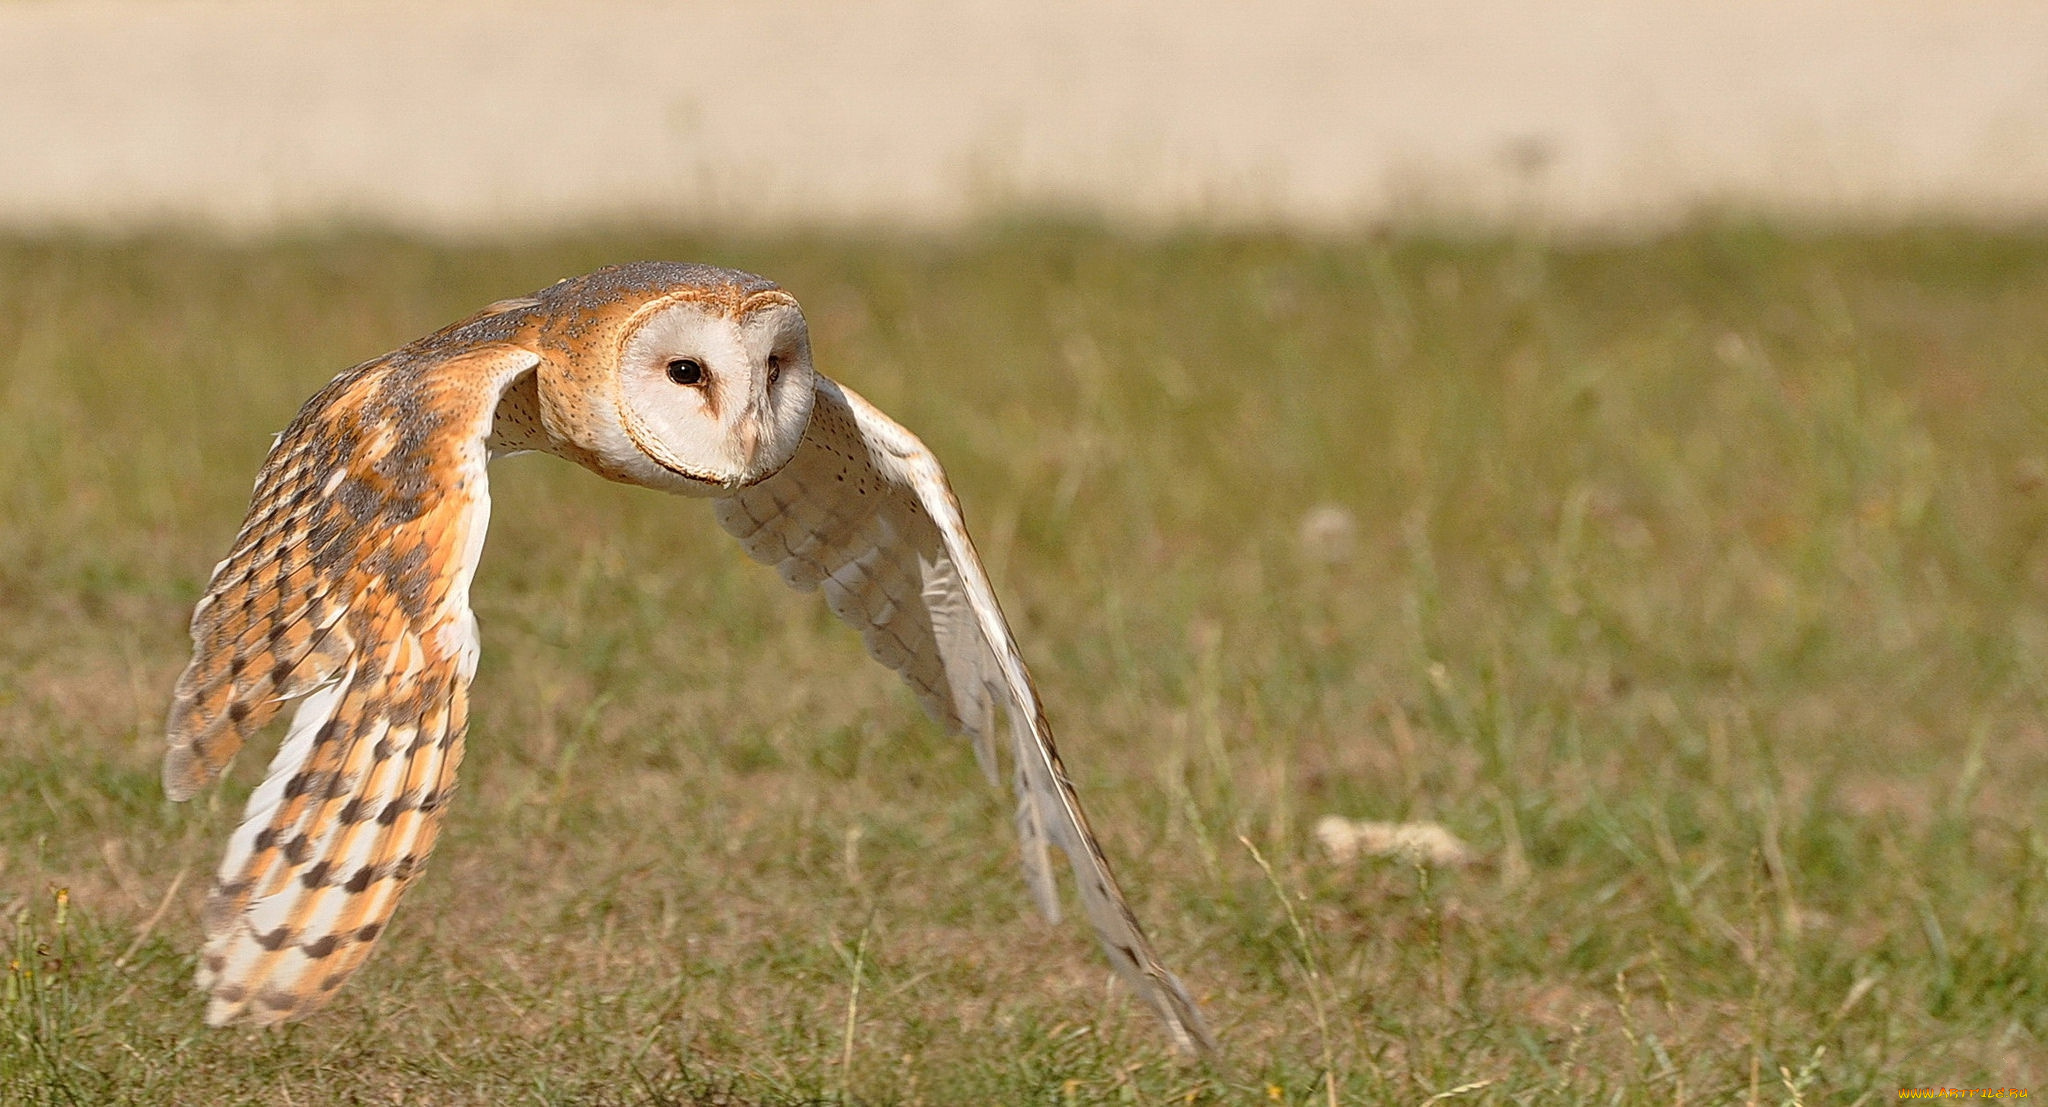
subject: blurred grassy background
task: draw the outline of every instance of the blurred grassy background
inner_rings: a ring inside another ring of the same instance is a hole
[[[1904,1085],[2041,1087],[2048,1076],[2048,844],[2037,824],[2047,796],[2048,238],[1934,227],[1843,237],[1715,223],[1646,244],[1557,247],[1517,239],[1145,236],[1027,222],[942,240],[601,234],[470,248],[358,232],[242,245],[187,238],[0,238],[0,889],[16,947],[0,1013],[0,1094],[13,1101],[98,1103],[1161,1102],[1876,1102]],[[707,260],[768,273],[805,302],[821,364],[921,434],[951,471],[1095,820],[1164,956],[1206,1004],[1229,1055],[1213,1069],[1176,1063],[1149,1017],[1120,994],[1082,926],[1041,924],[1017,876],[1007,802],[820,605],[744,559],[697,504],[614,486],[541,456],[494,466],[494,529],[473,594],[485,639],[463,787],[440,851],[372,963],[323,1015],[278,1034],[204,1031],[190,979],[201,890],[257,770],[191,806],[165,803],[156,782],[161,722],[193,599],[234,532],[268,438],[329,375],[501,297],[639,256]],[[1309,831],[1326,814],[1441,821],[1482,855],[1466,869],[1328,860]]]

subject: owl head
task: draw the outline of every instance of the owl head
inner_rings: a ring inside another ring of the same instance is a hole
[[[769,280],[744,272],[698,265],[646,262],[600,270],[535,294],[531,308],[520,312],[532,330],[524,337],[544,358],[536,373],[542,416],[559,449],[613,479],[691,495],[722,495],[753,484],[780,470],[794,454],[810,418],[814,394],[814,371],[806,322],[795,299]]]

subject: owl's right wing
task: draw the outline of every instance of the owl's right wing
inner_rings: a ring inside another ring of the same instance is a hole
[[[1215,1047],[1197,1008],[1178,980],[1158,961],[1117,884],[1055,748],[1036,690],[967,532],[956,500],[935,457],[917,438],[849,389],[819,375],[811,423],[793,459],[774,476],[716,502],[717,519],[754,558],[775,566],[789,586],[806,591],[822,588],[830,610],[859,631],[871,656],[903,676],[934,719],[971,737],[979,761],[994,782],[997,707],[1010,720],[1018,826],[1028,883],[1043,914],[1056,922],[1060,909],[1046,846],[1058,845],[1070,861],[1085,912],[1119,974],[1163,1019],[1179,1047],[1212,1051]]]
[[[225,850],[205,912],[198,982],[210,995],[208,1022],[269,1024],[304,1015],[324,1003],[363,961],[434,844],[461,756],[478,637],[466,594],[482,546],[489,508],[485,466],[494,410],[507,389],[536,366],[539,355],[517,347],[492,345],[445,354],[409,350],[348,370],[312,399],[279,437],[261,471],[249,514],[229,556],[217,566],[192,619],[193,658],[178,682],[168,722],[163,781],[168,797],[182,801],[216,778],[245,741],[288,704],[296,703],[291,725]]]

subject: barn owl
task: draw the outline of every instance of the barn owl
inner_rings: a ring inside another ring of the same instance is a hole
[[[206,906],[198,978],[211,1024],[275,1024],[317,1010],[364,961],[431,849],[456,780],[480,641],[467,597],[489,516],[486,461],[507,453],[545,450],[617,481],[714,500],[716,521],[795,589],[822,590],[832,611],[859,630],[870,655],[902,676],[934,719],[967,736],[993,784],[999,713],[1007,720],[1024,872],[1038,908],[1056,922],[1060,911],[1048,846],[1066,854],[1085,912],[1119,975],[1159,1015],[1180,1048],[1213,1049],[1196,1004],[1154,954],[1114,878],[1056,750],[1035,690],[937,460],[918,439],[851,390],[814,371],[806,323],[795,299],[769,280],[729,269],[653,262],[612,267],[507,301],[341,374],[310,400],[271,448],[232,551],[217,565],[192,617],[193,658],[175,687],[162,780],[168,796],[183,801],[215,778],[251,734],[295,700],[286,734],[229,841]]]

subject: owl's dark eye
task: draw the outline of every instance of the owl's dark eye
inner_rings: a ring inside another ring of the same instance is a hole
[[[772,385],[778,380],[781,369],[781,360],[779,355],[771,354],[766,359],[768,382]]]
[[[704,368],[698,360],[687,358],[679,358],[668,361],[666,368],[667,378],[678,385],[693,386],[702,384],[705,378]]]

